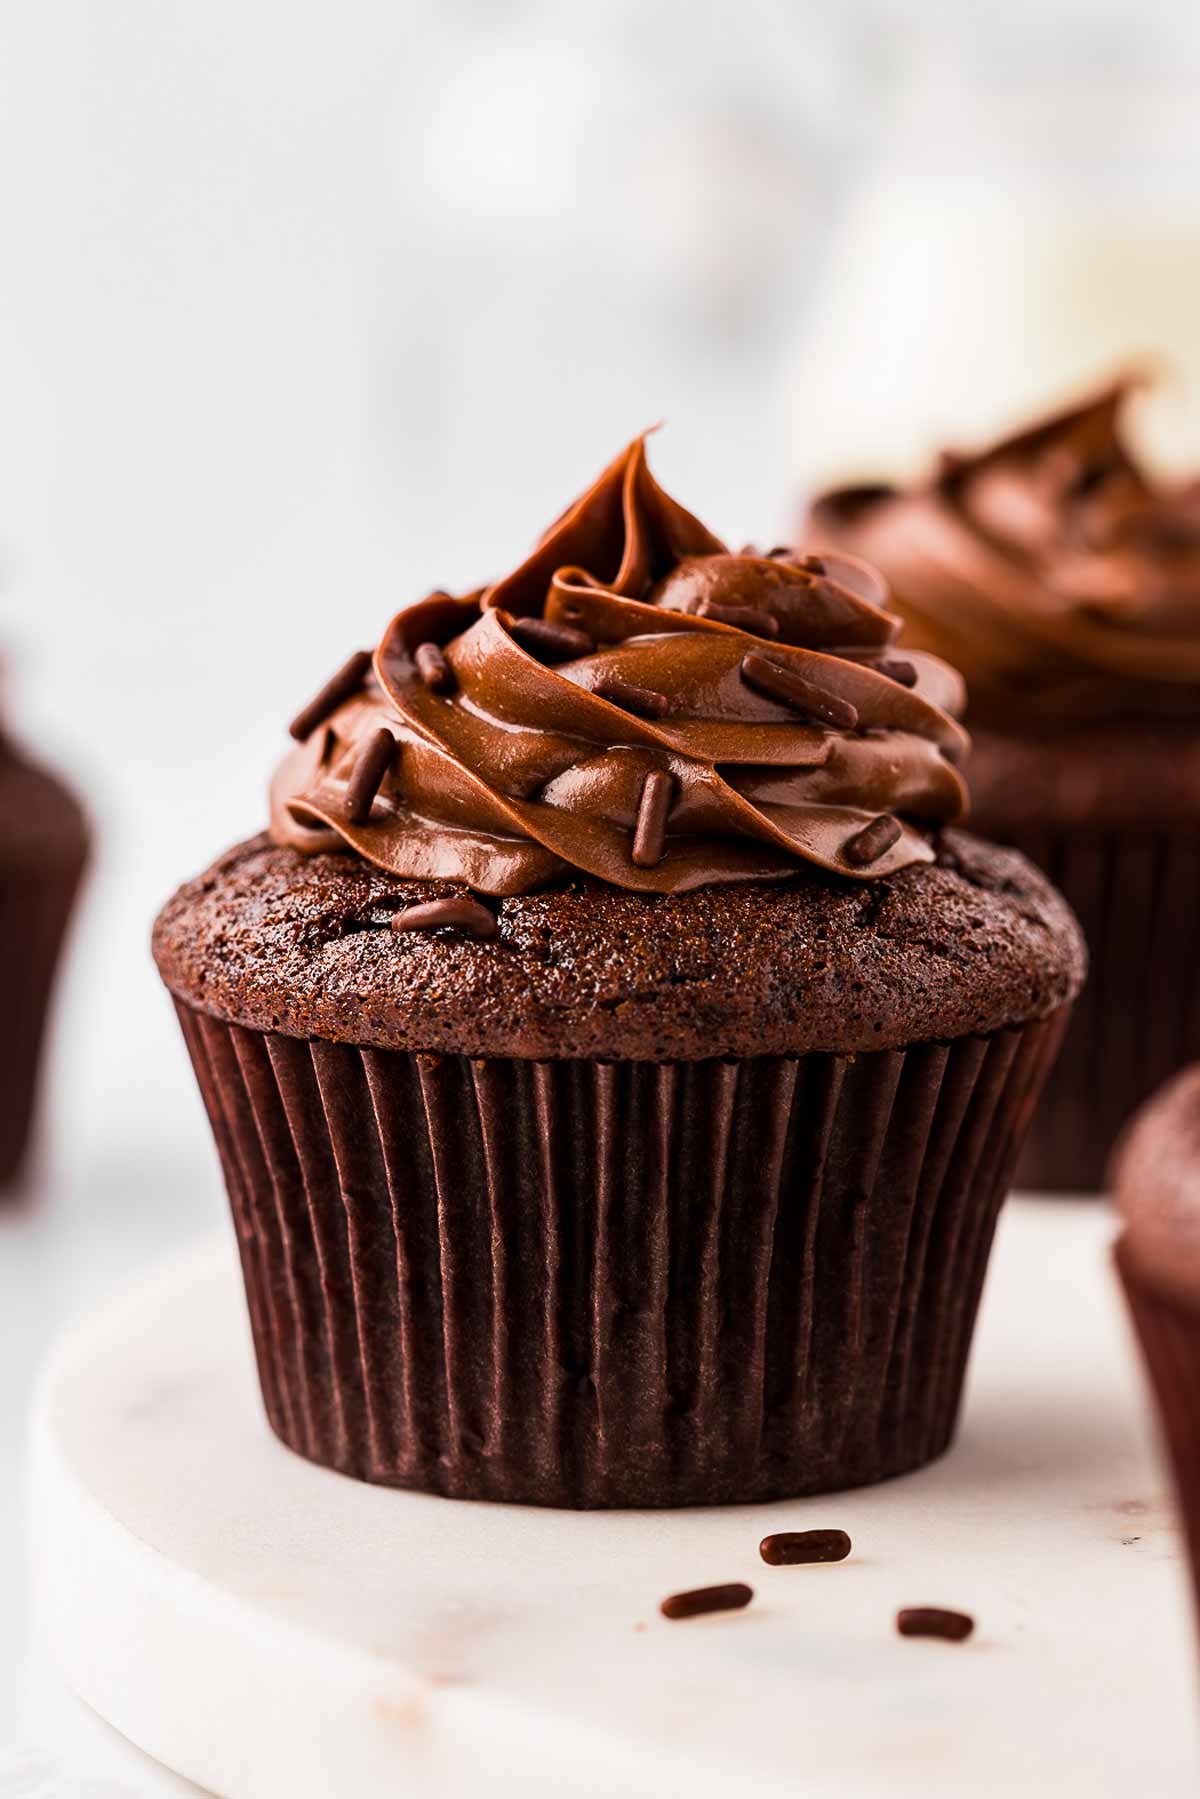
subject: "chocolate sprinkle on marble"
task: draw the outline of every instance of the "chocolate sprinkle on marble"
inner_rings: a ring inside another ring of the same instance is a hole
[[[389,730],[382,728],[371,736],[358,756],[348,781],[345,799],[345,816],[351,824],[364,824],[370,816],[373,803],[385,775],[392,765],[397,750],[397,741]]]
[[[723,1584],[679,1593],[665,1598],[660,1605],[661,1615],[672,1620],[681,1620],[716,1612],[743,1609],[753,1599],[753,1589],[744,1583],[731,1582]]]
[[[647,775],[643,784],[635,828],[631,857],[634,864],[640,867],[654,867],[660,862],[663,853],[667,821],[674,794],[674,781],[670,773],[656,769]]]
[[[710,601],[704,601],[698,609],[697,616],[737,627],[755,635],[776,639],[779,634],[779,621],[771,613],[755,608],[723,605]]]
[[[449,927],[463,930],[480,939],[492,939],[498,935],[498,923],[493,913],[478,901],[468,896],[447,896],[407,907],[393,918],[391,928],[396,931],[421,930]]]
[[[908,1637],[932,1637],[955,1642],[963,1641],[973,1633],[974,1621],[970,1615],[949,1609],[930,1607],[904,1608],[897,1613],[896,1627],[900,1635]]]
[[[434,692],[443,693],[450,690],[454,684],[453,673],[440,647],[430,640],[418,646],[413,657],[419,675],[425,686]]]
[[[521,646],[534,654],[556,661],[571,660],[591,654],[596,646],[586,632],[558,622],[536,617],[515,617],[510,626],[510,634]]]
[[[360,688],[371,665],[371,655],[365,651],[355,652],[291,723],[288,731],[297,741],[303,741],[340,705]]]
[[[852,1544],[848,1533],[837,1529],[813,1529],[804,1531],[776,1533],[765,1537],[760,1544],[760,1554],[763,1561],[771,1566],[785,1566],[839,1562],[850,1554]]]
[[[754,689],[828,725],[851,730],[858,725],[858,711],[849,701],[810,681],[793,669],[781,666],[760,653],[751,651],[741,662],[742,679]]]
[[[603,680],[592,691],[598,696],[626,710],[654,719],[663,718],[669,710],[671,704],[665,694],[614,677]]]
[[[859,831],[848,838],[843,845],[843,854],[846,860],[858,867],[866,867],[878,860],[901,836],[900,823],[892,816],[885,814],[877,817]]]

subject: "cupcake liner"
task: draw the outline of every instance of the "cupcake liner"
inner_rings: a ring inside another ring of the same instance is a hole
[[[1200,836],[1192,832],[1153,830],[1001,830],[984,820],[988,833],[1022,852],[1045,871],[1077,915],[1090,949],[1090,974],[1076,1005],[1061,1053],[1048,1080],[1016,1172],[1017,1185],[1043,1191],[1099,1191],[1104,1187],[1106,1163],[1121,1128],[1135,1109],[1175,1071],[1200,1056],[1200,983],[1194,974],[1200,954]]]
[[[1143,1273],[1124,1238],[1117,1242],[1114,1258],[1149,1377],[1163,1438],[1173,1472],[1177,1499],[1188,1544],[1198,1621],[1200,1617],[1200,1304],[1153,1282]]]
[[[81,877],[81,865],[59,869],[21,868],[0,872],[0,988],[3,992],[3,1012],[0,1018],[0,1192],[12,1186],[23,1167],[33,1131],[45,1026],[60,953]]]
[[[919,1466],[951,1439],[996,1214],[1065,1013],[1017,1030],[894,1052],[668,1063],[462,1059],[308,1042],[223,1023],[175,1002],[218,1143],[233,1209],[266,1411],[282,1441],[316,1461],[364,1479],[462,1497],[571,1506],[650,1506],[761,1500],[860,1484]]]

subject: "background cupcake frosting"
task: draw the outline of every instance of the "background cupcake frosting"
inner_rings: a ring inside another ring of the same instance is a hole
[[[975,452],[944,451],[932,479],[911,489],[851,488],[822,494],[812,510],[815,533],[878,558],[902,590],[910,641],[954,658],[966,677],[976,718],[1019,708],[1038,724],[1130,713],[1200,713],[1200,479],[1171,480],[1153,475],[1130,442],[1125,418],[1135,382],[1121,380],[1094,395]]]

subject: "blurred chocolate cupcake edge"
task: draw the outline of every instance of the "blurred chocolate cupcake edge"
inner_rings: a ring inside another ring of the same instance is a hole
[[[32,760],[6,732],[0,730],[0,977],[5,997],[0,1040],[0,1196],[12,1201],[22,1189],[31,1165],[43,1086],[47,1031],[56,980],[89,855],[91,831],[82,807],[67,783]]]
[[[1122,1227],[1114,1249],[1114,1261],[1140,1350],[1188,1547],[1197,1615],[1200,1628],[1200,1065],[1176,1075],[1135,1117],[1117,1147],[1111,1170],[1111,1186]]]

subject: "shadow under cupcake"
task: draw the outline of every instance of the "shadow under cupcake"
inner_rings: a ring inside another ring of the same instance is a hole
[[[373,657],[355,655],[293,724],[297,744],[274,779],[271,833],[237,846],[169,902],[155,925],[155,956],[176,1005],[216,1137],[234,1214],[266,1410],[276,1433],[301,1454],[361,1478],[466,1497],[583,1507],[753,1501],[871,1482],[922,1465],[950,1442],[997,1210],[1085,966],[1078,929],[1058,894],[1019,856],[946,828],[963,813],[961,680],[934,656],[897,654],[882,584],[854,561],[730,551],[652,480],[639,438],[555,524],[513,575],[462,600],[438,593],[394,619]]]
[[[1078,915],[1090,949],[1091,975],[1033,1127],[1017,1179],[1034,1189],[1099,1191],[1114,1139],[1131,1112],[1172,1072],[1200,1054],[1200,620],[1200,485],[1156,483],[1128,449],[1121,419],[1134,383],[1120,382],[1094,397],[973,455],[946,454],[928,483],[907,489],[878,486],[830,490],[814,503],[809,522],[816,541],[870,558],[889,580],[908,643],[945,656],[964,672],[970,697],[972,817],[984,835],[1019,849],[1048,873]]]

